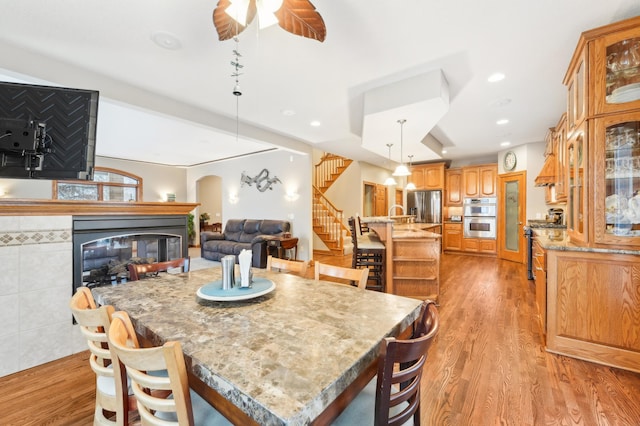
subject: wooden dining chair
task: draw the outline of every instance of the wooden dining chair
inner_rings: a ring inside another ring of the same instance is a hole
[[[422,372],[426,359],[428,351],[439,329],[439,315],[434,301],[426,300],[422,305],[418,321],[415,325],[412,338],[403,341],[388,336],[381,344],[378,359],[377,377],[372,380],[358,395],[332,424],[336,426],[360,424],[380,426],[385,425],[404,425],[413,420],[413,425],[420,426],[420,391]]]
[[[132,394],[130,398],[117,397],[115,378],[107,337],[114,309],[111,305],[97,307],[90,290],[86,287],[80,287],[72,297],[70,303],[70,308],[83,336],[86,338],[91,355],[89,359],[90,366],[96,375],[96,399],[94,417],[94,425],[126,425],[128,421],[128,411],[136,409],[136,401]],[[120,388],[128,388],[126,378]],[[107,415],[105,411],[112,413]],[[125,413],[119,416],[118,413]]]
[[[181,268],[182,272],[188,272],[190,268],[190,257],[185,257],[172,260],[147,264],[128,264],[129,276],[129,281],[136,281],[145,277],[146,276],[155,276],[160,272],[166,272],[170,269]]]
[[[294,272],[302,276],[306,274],[308,267],[308,261],[298,261],[282,259],[271,256],[268,256],[267,261],[266,269],[269,271],[290,272]]]
[[[189,388],[186,366],[180,342],[170,341],[159,347],[140,348],[134,328],[127,313],[119,310],[113,314],[108,336],[114,364],[114,370],[118,376],[129,376],[133,393],[136,399],[141,422],[144,426],[192,425],[231,425],[231,423],[196,393]],[[171,397],[155,396],[154,391],[158,393],[170,391]],[[167,374],[152,374],[165,370]]]
[[[369,270],[368,268],[359,269],[355,269],[325,264],[318,262],[314,263],[315,275],[315,279],[316,281],[320,279],[320,275],[352,281],[357,283],[357,287],[361,289],[365,289],[368,280]]]

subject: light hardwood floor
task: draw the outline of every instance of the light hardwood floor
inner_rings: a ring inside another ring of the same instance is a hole
[[[440,332],[431,348],[423,376],[422,393],[422,424],[429,425],[640,425],[640,374],[555,355],[545,352],[537,319],[532,283],[526,281],[525,266],[492,258],[444,254],[441,261]],[[94,398],[94,377],[87,362],[88,356],[86,352],[0,379],[0,425],[86,425],[92,422]],[[350,266],[350,257],[315,256],[317,261],[345,266]],[[307,275],[313,277],[313,267]]]

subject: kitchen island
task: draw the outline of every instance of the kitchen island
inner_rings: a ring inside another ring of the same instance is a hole
[[[551,352],[625,369],[640,372],[640,273],[640,251],[579,246],[570,241],[566,229],[533,229],[535,239],[540,248],[541,269],[547,273],[541,277],[536,273],[536,288],[538,300],[546,300],[539,308],[543,329],[546,333],[546,349]]]
[[[441,234],[429,230],[441,228],[441,224],[419,223],[398,223],[385,215],[375,217],[364,217],[359,220],[364,223],[379,236],[386,249],[386,257],[385,261],[386,269],[386,292],[398,295],[421,299],[431,299],[437,302],[439,295],[439,270],[441,246]]]

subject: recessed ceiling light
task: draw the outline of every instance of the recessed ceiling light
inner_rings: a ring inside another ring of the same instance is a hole
[[[155,42],[154,43],[163,48],[170,50],[177,50],[181,48],[181,43],[177,36],[167,32],[159,31],[160,32],[155,32],[151,35],[151,39]]]
[[[285,109],[281,110],[282,115],[287,116],[292,116],[296,114],[294,110],[290,109]]]
[[[498,125],[504,125],[510,122],[509,121],[508,119],[500,119],[495,123]]]
[[[500,145],[503,146],[509,146],[511,143],[508,141],[503,141],[505,142],[501,142]]]
[[[317,127],[321,125],[321,122],[317,120],[315,120],[310,122],[310,125],[314,127]]]
[[[446,154],[447,152],[448,151],[444,149],[440,152],[443,154]]]
[[[498,82],[504,79],[505,77],[506,76],[502,73],[494,73],[488,77],[488,82],[494,83],[492,82]]]

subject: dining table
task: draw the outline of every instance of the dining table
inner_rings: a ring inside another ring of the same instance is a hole
[[[227,299],[225,289],[220,297],[222,270],[218,267],[176,274],[161,274],[156,277],[114,285],[93,288],[91,292],[99,305],[110,305],[129,314],[143,346],[157,346],[169,341],[179,341],[182,347],[189,376],[189,385],[234,424],[285,425],[329,424],[375,375],[380,344],[386,337],[406,335],[420,314],[421,300],[361,289],[345,284],[309,279],[294,275],[253,268],[253,283],[269,283],[267,290],[255,297],[234,286]],[[211,294],[203,289],[215,289]]]

